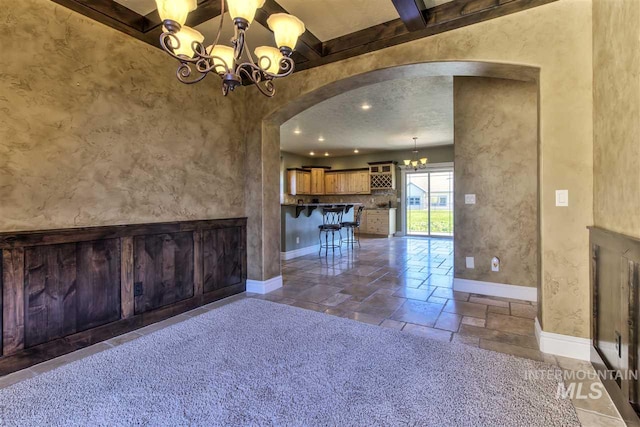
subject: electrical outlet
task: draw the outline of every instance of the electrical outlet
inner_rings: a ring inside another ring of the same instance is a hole
[[[465,194],[465,199],[464,197],[465,203],[466,204],[476,204],[476,195],[474,194]]]
[[[300,239],[298,235],[296,238],[296,244],[299,244],[300,243]]]
[[[497,257],[493,257],[491,263],[491,270],[494,272],[498,272],[500,269],[500,259]]]
[[[470,269],[474,269],[474,257],[466,257],[466,268]]]

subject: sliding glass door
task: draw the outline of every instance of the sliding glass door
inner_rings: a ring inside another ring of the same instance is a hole
[[[453,168],[437,169],[426,172],[415,172],[406,174],[406,216],[407,234],[412,235],[435,236],[453,236]]]

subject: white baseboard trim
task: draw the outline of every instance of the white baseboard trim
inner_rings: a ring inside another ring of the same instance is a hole
[[[535,334],[541,352],[556,355],[582,360],[586,361],[590,361],[591,344],[591,340],[586,338],[581,338],[542,331],[538,318],[536,316],[535,321]]]
[[[453,283],[453,288],[455,291],[508,298],[537,302],[537,288],[480,281],[458,278],[454,278]]]
[[[317,253],[319,250],[319,245],[311,246],[284,252],[281,252],[281,260],[288,260],[314,253]]]
[[[265,281],[262,281],[247,279],[246,286],[246,292],[261,294],[265,294],[273,291],[283,286],[283,279],[281,275],[272,278]]]

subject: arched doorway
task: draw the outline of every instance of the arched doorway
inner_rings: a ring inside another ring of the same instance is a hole
[[[278,156],[280,141],[280,126],[295,115],[313,106],[338,94],[368,85],[390,80],[421,77],[440,76],[483,78],[516,82],[523,82],[534,86],[537,94],[539,81],[539,68],[520,65],[471,61],[441,61],[419,63],[380,69],[355,75],[326,84],[312,91],[296,96],[288,93],[279,101],[283,103],[263,118],[261,132],[261,149],[263,154],[275,159],[273,167],[267,167],[268,161],[263,162],[262,205],[262,216],[253,223],[250,215],[250,234],[260,232],[249,245],[249,259],[261,263],[260,274],[250,274],[250,279],[257,281],[268,282],[277,287],[277,279],[280,275],[280,230],[279,177]],[[535,285],[539,297],[540,291],[540,267],[536,262],[535,269]],[[536,261],[540,258],[540,240],[536,238],[534,253]],[[539,235],[539,216],[536,211],[535,221],[536,235]],[[539,145],[537,132],[534,144]],[[535,173],[536,187],[539,179]]]

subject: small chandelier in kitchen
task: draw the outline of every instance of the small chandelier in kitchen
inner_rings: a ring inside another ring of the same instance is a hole
[[[413,137],[414,143],[414,148],[412,151],[413,154],[411,159],[406,160],[402,161],[404,162],[405,169],[409,170],[412,169],[416,172],[418,169],[422,169],[427,168],[428,158],[424,157],[418,159],[417,137]]]
[[[254,18],[257,9],[263,6],[265,0],[221,0],[221,18],[214,43],[205,48],[203,35],[193,28],[184,25],[189,13],[197,8],[197,0],[156,0],[158,11],[163,23],[163,32],[160,38],[161,47],[171,56],[180,62],[176,74],[179,81],[186,84],[200,83],[211,71],[222,79],[222,90],[224,97],[238,86],[253,84],[266,96],[271,97],[275,94],[274,79],[288,76],[294,71],[294,62],[290,57],[294,49],[298,38],[305,30],[303,22],[291,15],[284,13],[271,14],[266,23],[274,34],[277,47],[261,46],[255,49],[256,62],[251,54],[245,40],[245,34]],[[235,34],[229,47],[218,43],[224,20],[225,2],[228,4],[229,12],[234,24]]]

